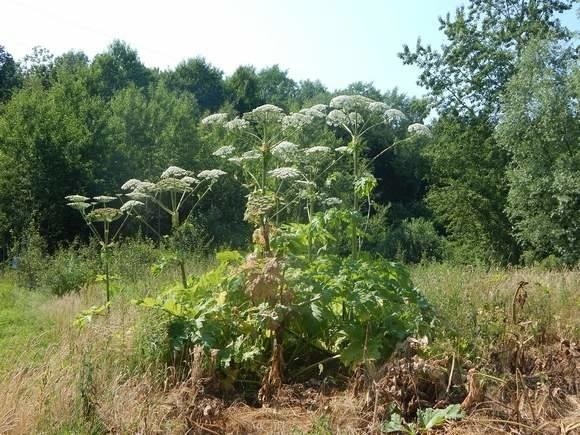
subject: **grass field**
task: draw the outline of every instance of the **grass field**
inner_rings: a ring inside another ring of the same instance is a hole
[[[74,318],[84,309],[102,303],[102,284],[94,284],[78,293],[60,297],[18,288],[10,274],[0,277],[0,433],[186,433],[236,432],[280,433],[363,433],[388,411],[376,406],[369,411],[368,394],[354,393],[352,387],[323,394],[302,386],[289,386],[279,405],[272,408],[254,408],[238,403],[223,402],[220,398],[200,394],[191,381],[176,382],[171,371],[160,360],[164,330],[159,321],[131,304],[131,298],[150,293],[175,276],[154,277],[144,272],[142,279],[125,287],[114,299],[110,315],[97,315],[82,330],[73,325]],[[507,371],[494,371],[493,354],[511,343],[510,334],[517,330],[528,354],[547,359],[541,352],[558,348],[564,339],[577,344],[580,338],[580,271],[548,271],[530,268],[506,270],[494,270],[434,264],[412,267],[414,283],[423,291],[433,308],[435,319],[432,323],[429,343],[421,352],[422,361],[453,361],[454,366],[444,379],[456,377],[460,367],[471,367],[500,380],[505,395],[512,375]],[[557,413],[538,412],[536,421],[548,434],[555,427],[574,428],[580,407],[574,408],[573,394],[567,392]],[[487,433],[500,433],[515,430],[533,433],[529,412],[523,407],[515,424],[487,423]],[[482,408],[475,408],[463,422],[450,423],[446,430],[457,433],[481,433]],[[512,325],[515,293],[521,282],[525,282],[526,301],[515,306],[518,325]],[[464,388],[465,374],[457,378],[457,388]],[[378,386],[385,369],[376,373]],[[493,382],[488,391],[496,397]],[[494,420],[510,420],[505,415]],[[211,418],[214,409],[219,418]]]

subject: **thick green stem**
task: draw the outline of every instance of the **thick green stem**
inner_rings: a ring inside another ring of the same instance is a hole
[[[109,256],[108,252],[109,242],[109,222],[105,221],[104,224],[104,245],[103,247],[105,272],[106,292],[106,296],[107,310],[109,310],[110,294],[110,285],[109,262]]]
[[[353,140],[353,177],[354,181],[353,192],[353,212],[351,218],[351,252],[352,256],[356,258],[358,255],[358,246],[357,229],[356,214],[359,208],[358,200],[358,196],[356,190],[356,182],[359,176],[359,164],[358,166],[359,155],[358,144],[356,140]]]
[[[185,289],[188,287],[187,280],[187,276],[185,266],[185,262],[182,258],[178,258],[178,262],[180,270],[181,279],[183,288]],[[175,210],[172,214],[171,217],[172,226],[172,230],[174,234],[179,229],[180,221],[179,210]]]

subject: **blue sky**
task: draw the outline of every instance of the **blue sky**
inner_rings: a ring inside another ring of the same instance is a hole
[[[414,46],[418,36],[437,47],[442,42],[437,17],[452,11],[465,1],[459,0],[242,0],[181,1],[175,0],[155,1],[101,0],[97,1],[75,0],[2,0],[2,26],[0,30],[0,43],[16,58],[21,58],[38,44],[58,55],[71,49],[82,50],[90,56],[102,51],[114,39],[122,39],[138,50],[142,60],[147,66],[168,68],[189,57],[202,56],[229,75],[241,64],[252,64],[259,68],[277,63],[295,79],[319,79],[331,89],[343,87],[354,81],[372,82],[381,90],[397,87],[410,95],[420,95],[425,92],[416,85],[417,69],[403,65],[397,55],[404,43]],[[571,12],[564,20],[569,26],[579,28],[577,16]]]

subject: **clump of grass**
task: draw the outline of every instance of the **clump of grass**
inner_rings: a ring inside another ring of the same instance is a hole
[[[435,342],[431,348],[432,352],[454,352],[472,359],[478,359],[487,353],[505,334],[508,326],[512,321],[512,306],[514,294],[521,282],[528,283],[525,287],[526,300],[519,318],[529,320],[532,333],[541,340],[565,338],[576,340],[580,339],[580,326],[577,320],[577,308],[580,304],[580,270],[575,269],[555,271],[551,271],[540,268],[486,269],[482,267],[466,266],[456,266],[445,264],[425,264],[412,267],[412,279],[425,295],[433,308],[437,319],[433,326]]]

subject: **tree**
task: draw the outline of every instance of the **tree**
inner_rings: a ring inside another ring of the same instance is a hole
[[[19,73],[17,65],[10,53],[9,54],[1,44],[0,46],[0,103],[1,103],[9,99],[14,88],[18,87],[20,83]]]
[[[92,79],[92,92],[109,99],[116,92],[132,84],[139,88],[147,87],[153,74],[141,63],[137,51],[131,48],[124,42],[117,40],[111,44],[106,52],[96,55],[91,65]]]
[[[327,88],[318,80],[313,81],[311,80],[304,80],[299,82],[296,94],[296,99],[299,106],[302,107],[319,103],[324,103],[330,98],[330,94]]]
[[[507,210],[514,227],[517,239],[534,258],[541,259],[549,255],[555,255],[572,264],[580,260],[580,148],[577,141],[580,135],[579,111],[580,81],[580,69],[568,50],[550,41],[534,40],[524,50],[515,74],[510,80],[502,100],[502,117],[497,132],[498,143],[513,157],[508,172],[509,187]]]
[[[226,87],[228,98],[238,113],[242,113],[247,112],[253,108],[260,105],[262,101],[259,94],[259,79],[253,66],[239,66],[231,76],[226,79]]]
[[[166,74],[167,86],[172,90],[182,92],[186,91],[194,95],[201,110],[214,111],[218,109],[225,101],[225,88],[223,80],[223,72],[209,64],[203,57],[198,57],[180,63],[174,70]]]
[[[568,39],[572,35],[554,16],[571,8],[575,0],[470,0],[467,7],[458,7],[453,17],[449,14],[444,18],[439,18],[440,26],[448,41],[438,50],[432,49],[430,45],[423,45],[419,39],[414,53],[406,44],[399,55],[404,63],[418,66],[422,70],[417,83],[430,90],[437,108],[441,110],[452,109],[464,114],[497,114],[499,107],[499,97],[505,85],[514,72],[517,61],[523,49],[530,40],[537,38],[553,37],[557,39]]]
[[[508,162],[507,153],[498,147],[493,135],[494,125],[484,118],[458,118],[452,115],[444,115],[435,125],[433,130],[434,140],[424,151],[431,164],[431,173],[429,179],[430,189],[427,195],[427,204],[434,212],[437,221],[445,227],[445,231],[453,246],[452,255],[458,262],[516,262],[518,258],[518,250],[515,241],[511,235],[511,225],[505,213],[507,190],[507,181],[505,175],[505,168]]]
[[[262,101],[277,105],[286,109],[288,109],[289,105],[296,96],[297,86],[295,81],[288,77],[288,73],[287,70],[281,70],[277,64],[271,67],[262,69],[258,74],[258,81],[259,97]]]

